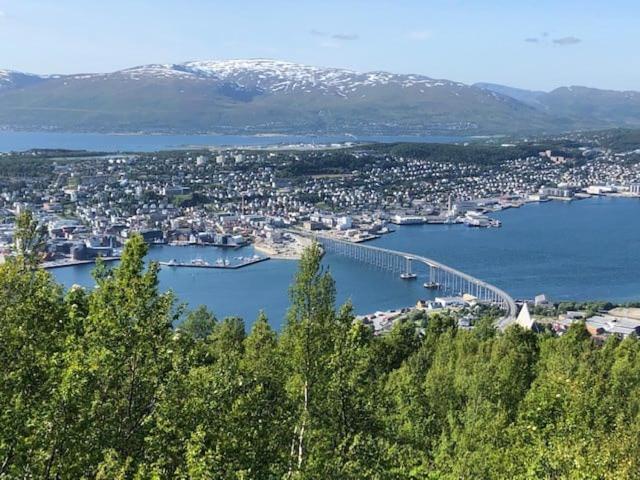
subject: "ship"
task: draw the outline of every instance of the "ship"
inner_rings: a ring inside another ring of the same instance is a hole
[[[502,223],[498,220],[492,219],[484,215],[480,214],[476,212],[468,212],[463,219],[464,224],[465,224],[469,227],[487,228],[492,227],[500,227]]]
[[[417,278],[417,274],[410,272],[405,272],[400,275],[400,278],[404,280],[413,280]]]

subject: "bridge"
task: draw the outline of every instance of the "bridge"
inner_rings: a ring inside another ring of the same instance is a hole
[[[504,329],[516,319],[517,307],[512,297],[504,291],[497,287],[453,268],[426,257],[338,239],[321,234],[296,231],[295,233],[315,240],[321,244],[325,251],[347,257],[399,275],[408,280],[417,278],[417,273],[413,270],[426,268],[426,275],[427,280],[425,287],[439,290],[446,294],[462,295],[467,294],[474,296],[481,303],[498,306],[506,313],[497,323],[497,328]]]

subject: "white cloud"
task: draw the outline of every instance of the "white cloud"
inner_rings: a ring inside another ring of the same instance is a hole
[[[553,43],[560,46],[573,45],[580,43],[581,43],[581,39],[574,36],[568,36],[564,37],[553,39]]]
[[[356,34],[352,34],[338,33],[332,35],[332,38],[338,40],[342,40],[349,41],[356,40],[360,37]]]
[[[355,33],[333,33],[321,30],[316,29],[312,29],[308,32],[313,36],[318,37],[328,37],[334,40],[343,41],[353,41],[359,39],[359,35]]]
[[[408,33],[407,36],[410,40],[419,41],[423,41],[428,39],[432,37],[432,32],[429,30],[417,30]]]

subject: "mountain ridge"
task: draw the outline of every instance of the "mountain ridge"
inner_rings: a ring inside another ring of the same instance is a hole
[[[574,128],[640,125],[640,94],[575,89],[550,92],[535,92],[492,84],[468,84],[416,74],[402,74],[383,71],[361,72],[345,69],[319,67],[272,59],[191,61],[178,63],[140,65],[112,72],[44,75],[36,75],[0,69],[0,126],[5,128],[75,130],[218,132],[299,133],[346,131],[375,134],[394,133],[509,133],[531,131],[556,131]],[[590,96],[596,99],[595,117],[583,120]]]

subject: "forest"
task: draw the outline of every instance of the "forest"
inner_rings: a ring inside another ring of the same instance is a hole
[[[261,312],[247,333],[241,318],[218,319],[203,307],[189,312],[172,293],[159,291],[157,264],[145,261],[147,247],[139,235],[128,241],[120,265],[111,268],[99,263],[94,271],[96,289],[64,288],[37,265],[38,235],[18,231],[19,255],[0,267],[0,478],[81,479],[526,479],[542,478],[625,479],[640,478],[640,345],[635,338],[608,340],[603,346],[594,344],[582,325],[576,324],[562,337],[525,331],[515,326],[498,333],[487,318],[472,330],[458,329],[452,317],[435,314],[421,332],[411,322],[397,323],[389,334],[377,336],[364,324],[355,320],[352,305],[335,306],[336,287],[329,270],[322,266],[320,248],[315,244],[305,251],[290,289],[290,309],[285,327],[275,332]]]

